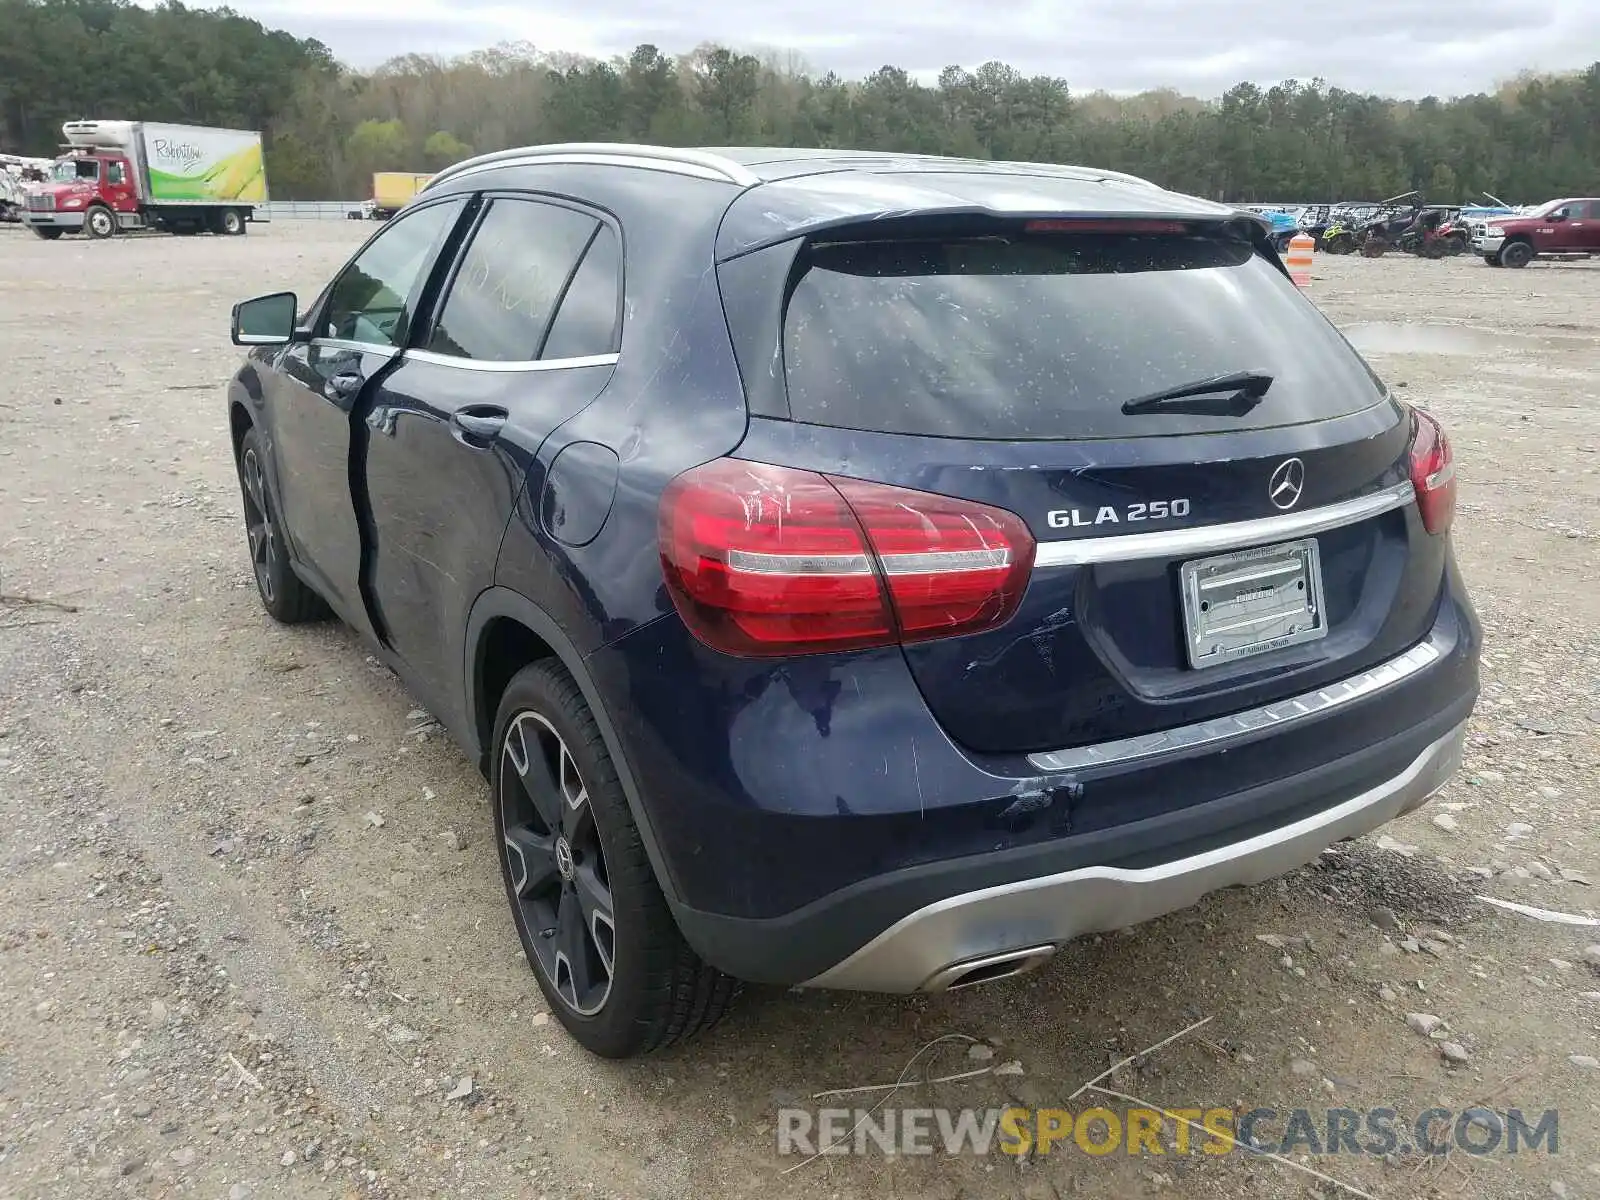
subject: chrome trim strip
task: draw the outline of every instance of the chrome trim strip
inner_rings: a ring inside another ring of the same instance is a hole
[[[703,150],[622,143],[560,143],[548,145],[511,148],[470,158],[438,172],[421,191],[425,191],[445,181],[499,166],[524,166],[536,162],[577,163],[626,166],[667,171],[751,187],[761,182],[760,177],[743,165],[723,155]]]
[[[1186,557],[1308,536],[1379,515],[1415,502],[1413,483],[1406,481],[1367,495],[1302,512],[1237,522],[1155,532],[1043,542],[1038,543],[1034,566],[1047,568],[1158,558]]]
[[[345,339],[327,338],[317,338],[310,339],[309,346],[324,349],[353,351],[385,358],[392,358],[400,353],[399,348]]]
[[[1262,883],[1314,860],[1337,841],[1359,837],[1416,808],[1447,783],[1461,765],[1466,729],[1465,721],[1428,746],[1402,771],[1324,810],[1278,828],[1176,860],[1144,868],[1091,866],[971,891],[928,904],[897,921],[848,957],[800,986],[904,993],[918,991],[948,980],[951,969],[1005,955],[1010,949],[1064,943],[1086,934],[1123,928],[1188,907],[1221,888]]]
[[[540,360],[516,361],[480,361],[418,349],[408,349],[405,353],[406,359],[469,370],[492,372],[526,372],[615,365],[619,360],[619,353]]]
[[[1246,711],[1180,727],[1094,745],[1030,754],[1027,762],[1038,771],[1057,773],[1122,764],[1237,741],[1339,708],[1402,682],[1444,657],[1447,648],[1437,636],[1373,668],[1323,688]]]

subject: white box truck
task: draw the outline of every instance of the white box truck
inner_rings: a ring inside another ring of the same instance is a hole
[[[93,238],[107,238],[121,231],[148,228],[183,234],[206,232],[240,236],[268,198],[261,135],[257,132],[149,122],[86,120],[65,123],[63,154],[53,164],[49,182],[28,195],[23,219],[37,235],[50,240],[78,230]]]

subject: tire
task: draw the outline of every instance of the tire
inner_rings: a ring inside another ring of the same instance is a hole
[[[114,236],[118,229],[116,215],[103,205],[95,204],[85,211],[84,228],[85,235],[94,240],[103,240]]]
[[[510,681],[497,707],[490,778],[499,857],[509,904],[528,962],[553,1013],[577,1042],[596,1055],[617,1060],[649,1053],[704,1032],[722,1018],[739,992],[738,982],[702,962],[682,938],[660,890],[604,741],[576,683],[559,662],[547,658],[522,669]]]
[[[264,469],[264,457],[258,432],[252,427],[242,439],[237,466],[242,494],[247,535],[253,569],[263,607],[275,620],[285,624],[296,624],[326,618],[330,613],[323,600],[294,574],[282,537],[279,509]]]
[[[1451,257],[1459,256],[1467,250],[1467,242],[1463,237],[1452,235],[1445,239],[1445,250],[1447,255]]]
[[[1514,241],[1502,246],[1499,252],[1499,260],[1502,266],[1515,269],[1525,268],[1535,257],[1535,249],[1530,243],[1522,241]]]
[[[1483,259],[1488,266],[1497,268],[1502,265],[1497,254],[1493,255],[1484,255]]]
[[[32,226],[32,232],[39,238],[43,240],[50,241],[59,239],[63,234],[63,229],[54,227]]]
[[[243,236],[247,230],[247,226],[243,213],[239,210],[230,208],[222,211],[217,220],[217,231],[221,234],[227,236]]]

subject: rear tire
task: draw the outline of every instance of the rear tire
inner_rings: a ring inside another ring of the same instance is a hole
[[[111,210],[101,205],[92,205],[85,213],[84,230],[89,239],[102,240],[112,237],[117,231],[117,219]]]
[[[531,969],[553,1013],[577,1042],[596,1055],[617,1060],[648,1053],[699,1034],[719,1021],[738,994],[739,983],[701,961],[681,936],[659,887],[609,753],[579,687],[559,662],[547,658],[524,668],[511,679],[499,703],[491,752],[491,791],[502,874],[516,927]]]
[[[1483,259],[1488,266],[1497,268],[1501,266],[1498,255],[1484,255]]]
[[[247,227],[243,214],[238,209],[225,209],[218,218],[217,231],[226,236],[241,236],[245,234]]]
[[[1499,260],[1501,265],[1508,268],[1518,269],[1525,268],[1535,257],[1534,247],[1528,242],[1519,241],[1507,243],[1499,250]]]
[[[295,624],[322,619],[330,614],[325,602],[294,573],[283,538],[278,507],[264,466],[265,460],[259,433],[252,427],[242,439],[237,466],[241,487],[248,542],[259,595],[266,611],[280,623]]]

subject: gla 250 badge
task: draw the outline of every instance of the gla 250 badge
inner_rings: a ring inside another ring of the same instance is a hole
[[[1192,509],[1189,498],[1176,498],[1168,500],[1155,500],[1128,505],[1120,514],[1115,506],[1103,505],[1091,517],[1088,510],[1074,508],[1049,511],[1046,515],[1047,525],[1053,529],[1060,529],[1096,526],[1102,524],[1119,524],[1187,517]]]
[[[1061,529],[1187,517],[1192,510],[1188,497],[1131,504],[1120,515],[1114,505],[1100,506],[1092,520],[1086,515],[1087,511],[1074,508],[1049,511],[1046,515],[1047,525],[1053,529]],[[1287,511],[1299,502],[1305,487],[1305,465],[1299,457],[1293,457],[1282,461],[1268,480],[1268,493],[1271,503],[1280,510]]]

